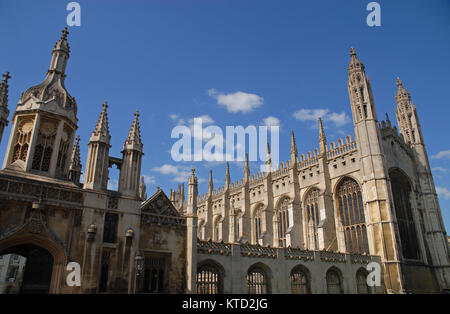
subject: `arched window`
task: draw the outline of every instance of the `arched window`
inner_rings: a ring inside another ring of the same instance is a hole
[[[16,135],[13,153],[13,157],[11,161],[12,163],[17,160],[21,160],[25,162],[27,157],[32,134],[33,126],[34,121],[30,119],[25,119],[21,121],[20,120]]]
[[[251,294],[263,294],[270,293],[268,288],[267,279],[267,275],[265,271],[260,267],[258,266],[254,266],[249,269],[247,275],[247,281],[248,293]]]
[[[369,252],[365,219],[364,208],[362,198],[361,190],[358,184],[355,180],[346,177],[339,185],[337,189],[337,194],[339,210],[339,214],[344,230],[345,241],[347,252],[351,253],[368,254]]]
[[[255,208],[254,212],[253,223],[253,227],[255,240],[255,244],[258,244],[262,233],[262,231],[261,226],[262,228],[261,219],[263,205],[259,205]]]
[[[56,136],[56,125],[52,122],[43,120],[40,127],[38,131],[38,136],[32,163],[32,169],[46,172],[49,170],[54,143]]]
[[[279,246],[281,247],[285,247],[286,245],[286,233],[289,226],[289,222],[288,207],[290,200],[289,198],[285,198],[280,204],[278,210],[278,230]]]
[[[419,253],[417,236],[416,232],[415,223],[412,212],[412,208],[410,200],[411,187],[407,178],[398,170],[395,170],[390,173],[390,177],[394,201],[396,215],[400,236],[400,240],[402,248],[403,257],[410,259],[419,259]]]
[[[202,218],[202,221],[201,219],[198,225],[198,235],[197,235],[200,240],[205,240],[205,222]]]
[[[336,270],[332,269],[331,269],[327,272],[326,276],[327,286],[327,293],[330,294],[341,294],[342,292],[342,284],[341,279],[339,274]]]
[[[299,267],[297,267],[292,270],[290,277],[291,285],[291,290],[292,294],[309,294],[310,292],[309,287],[309,283],[308,278],[305,271]]]
[[[221,269],[216,265],[212,263],[207,263],[199,267],[197,271],[197,294],[219,294],[223,293],[223,282]]]
[[[356,275],[357,289],[357,293],[360,294],[369,294],[371,293],[370,288],[367,284],[367,278],[368,272],[363,269],[359,269]]]
[[[305,200],[305,209],[306,213],[305,216],[307,220],[306,227],[308,231],[307,234],[307,244],[310,249],[319,249],[318,232],[318,227],[320,219],[320,215],[319,211],[318,204],[319,189],[314,188],[310,191],[307,196]]]
[[[221,216],[220,215],[216,217],[214,225],[214,230],[213,239],[216,241],[220,241],[221,239],[221,234],[220,230],[222,222],[221,220]]]

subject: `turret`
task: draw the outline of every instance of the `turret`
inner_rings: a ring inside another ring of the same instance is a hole
[[[3,80],[0,84],[0,144],[2,140],[2,137],[5,127],[8,126],[8,120],[7,120],[9,115],[8,104],[8,81],[11,77],[7,71],[3,76]]]
[[[13,125],[5,158],[4,167],[16,171],[30,172],[35,174],[52,178],[68,180],[69,165],[75,132],[77,128],[77,105],[74,99],[67,90],[64,83],[66,76],[65,72],[69,57],[70,49],[67,39],[68,32],[65,28],[60,39],[56,43],[52,53],[50,67],[43,82],[30,88],[21,95],[12,120]],[[2,87],[3,103],[5,99],[5,87]]]
[[[140,114],[136,111],[128,136],[124,144],[124,148],[122,152],[123,156],[123,161],[120,173],[119,184],[119,192],[125,195],[135,197],[139,197],[139,182],[141,170],[141,165],[143,153],[143,144],[141,139],[139,122],[138,118]]]
[[[109,131],[107,111],[108,106],[106,102],[102,105],[102,110],[94,130],[91,134],[88,146],[89,146],[85,176],[84,189],[107,190],[108,177],[110,140],[111,138]]]
[[[69,168],[69,180],[73,182],[78,185],[80,182],[81,173],[82,167],[80,159],[80,148],[79,144],[80,138],[81,137],[77,136],[72,152]]]
[[[230,184],[231,180],[230,175],[229,163],[227,161],[226,165],[226,169],[225,182],[225,190],[229,190],[230,188]]]
[[[212,170],[210,170],[209,175],[208,192],[208,197],[211,197],[213,193],[214,188],[213,187],[213,179]]]
[[[324,129],[323,126],[322,119],[320,118],[318,119],[319,127],[319,143],[320,153],[322,154],[326,154],[327,148],[327,142]]]
[[[196,169],[192,168],[192,173],[189,179],[188,188],[188,196],[186,212],[187,238],[186,241],[186,247],[187,263],[186,267],[187,293],[196,293],[196,279],[197,257],[197,209],[198,187],[198,181],[195,175],[195,170]]]
[[[247,152],[245,158],[244,175],[244,182],[247,183],[250,181],[250,174],[249,159],[248,154]]]
[[[295,140],[294,132],[292,130],[291,133],[291,146],[290,150],[291,156],[291,165],[295,167],[296,163],[297,165],[298,157],[297,148]]]

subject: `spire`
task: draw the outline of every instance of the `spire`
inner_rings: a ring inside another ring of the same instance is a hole
[[[245,182],[249,182],[250,180],[250,169],[249,164],[248,153],[246,153],[245,159],[244,176]]]
[[[195,169],[196,168],[192,167],[191,172],[192,172],[190,177],[189,180],[189,185],[196,185],[197,183],[197,177],[195,175]]]
[[[134,119],[131,126],[127,139],[125,142],[124,147],[127,146],[132,146],[132,148],[142,151],[143,144],[142,143],[140,131],[139,117],[139,113],[137,110],[134,115]]]
[[[291,130],[291,162],[293,166],[297,161],[298,157],[297,148],[295,140],[295,136],[293,130]]]
[[[82,167],[80,157],[80,146],[79,144],[80,140],[80,136],[78,135],[75,142],[72,152],[69,168],[69,180],[77,184],[79,183],[81,174]]]
[[[267,173],[271,173],[272,169],[272,163],[270,150],[270,146],[268,142],[267,143],[267,144],[266,163],[266,171]]]
[[[91,141],[95,140],[100,141],[102,141],[109,144],[110,139],[111,137],[109,131],[108,119],[107,110],[108,106],[106,100],[102,106],[102,110],[101,112],[95,128],[91,135]]]
[[[46,111],[51,115],[56,115],[65,117],[75,125],[78,123],[77,114],[77,104],[74,97],[70,95],[64,84],[66,76],[65,72],[69,57],[70,49],[67,39],[68,32],[66,27],[62,32],[62,35],[55,45],[52,52],[50,64],[44,80],[39,84],[28,88],[21,96],[15,112],[37,111],[35,110]],[[30,105],[30,101],[34,104]]]
[[[47,71],[50,76],[56,75],[54,76],[61,76],[63,79],[65,76],[65,70],[69,56],[70,52],[70,47],[68,43],[67,36],[69,33],[66,26],[62,31],[62,34],[60,38],[56,43],[53,50],[52,54],[52,58],[49,70]]]
[[[139,195],[141,199],[146,200],[147,198],[146,190],[146,186],[144,176],[141,176],[141,179],[139,187]]]
[[[384,114],[386,115],[386,123],[388,127],[391,127],[391,125],[392,127],[391,122],[389,118],[388,113]]]
[[[208,196],[212,195],[213,191],[213,181],[212,170],[210,170],[209,175],[209,179],[208,192]]]
[[[411,100],[410,93],[403,87],[402,80],[398,77],[397,76],[396,84],[398,87],[395,98],[398,103],[404,101],[409,101]]]
[[[326,152],[327,148],[327,144],[326,137],[323,125],[322,119],[320,118],[318,119],[319,127],[319,140],[320,152],[322,153]]]
[[[184,183],[182,183],[181,186],[181,202],[184,203],[185,197],[184,187]]]
[[[9,113],[8,108],[7,110],[8,100],[8,81],[10,77],[11,79],[10,72],[5,72],[7,73],[3,74],[3,79],[1,83],[0,84],[0,108],[3,107],[5,108],[8,113]]]
[[[350,63],[348,69],[349,71],[356,70],[360,70],[364,71],[364,66],[361,61],[357,58],[356,50],[352,47],[350,49]]]
[[[228,189],[229,189],[231,180],[230,175],[229,163],[227,161],[226,168],[225,184],[225,188]]]

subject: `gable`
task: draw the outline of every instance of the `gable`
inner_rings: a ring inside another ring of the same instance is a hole
[[[147,200],[141,204],[141,222],[148,224],[153,224],[175,226],[185,226],[185,218],[181,216],[170,201],[162,190],[158,190],[156,193]]]

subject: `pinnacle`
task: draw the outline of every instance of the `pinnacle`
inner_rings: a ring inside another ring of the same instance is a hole
[[[69,34],[67,26],[62,30],[62,35],[61,39],[67,40],[67,35]]]
[[[140,133],[139,114],[138,110],[137,109],[134,115],[134,119],[131,126],[126,142],[126,143],[131,144],[135,144],[143,146],[142,145],[141,135]]]
[[[80,152],[80,148],[79,144],[80,140],[80,136],[78,135],[76,139],[72,153],[70,164],[70,169],[77,170],[81,170]]]
[[[102,110],[101,112],[95,128],[93,132],[93,135],[97,135],[109,136],[109,130],[108,121],[107,110],[108,106],[106,101],[105,101],[102,106]]]

